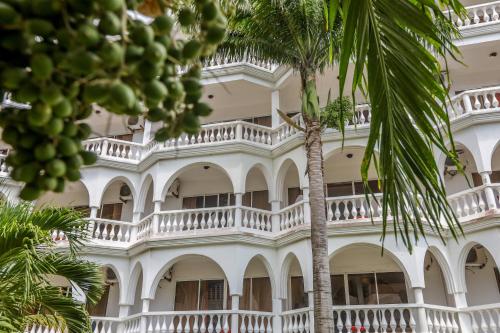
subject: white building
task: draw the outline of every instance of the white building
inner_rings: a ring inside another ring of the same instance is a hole
[[[83,181],[68,185],[64,195],[47,194],[36,203],[87,208],[92,222],[92,239],[82,250],[82,256],[101,264],[106,273],[107,289],[101,302],[91,310],[95,332],[244,333],[303,333],[312,331],[312,265],[310,239],[310,216],[303,135],[279,120],[276,109],[292,114],[299,109],[299,80],[289,69],[247,60],[238,63],[218,63],[206,68],[204,97],[215,109],[198,135],[186,136],[160,144],[151,141],[154,125],[143,121],[124,123],[122,119],[102,111],[92,115],[91,121],[97,133],[104,135],[87,141],[84,147],[100,155],[97,164],[83,169]],[[429,231],[428,239],[418,242],[412,255],[388,233],[382,256],[380,218],[372,225],[360,182],[359,166],[369,131],[370,105],[360,105],[346,132],[344,150],[338,132],[328,129],[324,135],[325,174],[328,194],[328,227],[335,323],[337,332],[500,332],[500,147],[500,34],[500,1],[476,5],[476,1],[466,1],[470,21],[457,21],[464,38],[458,41],[465,65],[450,63],[452,105],[450,116],[459,154],[470,183],[447,166],[442,155],[435,156],[443,172],[451,204],[462,225],[465,235],[456,242],[450,237],[446,245]],[[336,72],[330,70],[319,81],[320,98],[324,104],[329,88],[336,89]],[[6,195],[15,200],[19,185],[6,179]],[[0,169],[2,175],[7,177],[4,155]],[[375,205],[374,216],[380,214]]]

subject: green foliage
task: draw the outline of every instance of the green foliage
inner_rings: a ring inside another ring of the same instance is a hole
[[[81,243],[86,237],[87,222],[81,219],[79,214],[70,209],[48,208],[34,211],[28,204],[14,205],[5,203],[0,206],[0,333],[23,332],[26,327],[33,324],[46,325],[56,328],[66,329],[70,333],[91,332],[89,317],[84,304],[79,303],[69,296],[62,293],[60,287],[49,284],[49,276],[59,276],[72,285],[79,287],[90,304],[95,304],[101,296],[103,278],[100,268],[96,264],[77,258],[76,253]],[[55,249],[56,244],[52,236],[54,230],[64,233],[69,245],[69,252],[62,252]]]
[[[132,0],[91,0],[23,1],[0,0],[0,90],[11,91],[14,101],[31,104],[31,108],[23,109],[5,108],[0,114],[0,125],[4,130],[3,140],[15,148],[14,156],[8,159],[8,164],[13,167],[12,178],[27,183],[20,196],[31,201],[47,190],[63,191],[65,182],[79,179],[79,170],[70,161],[79,155],[86,164],[92,162],[91,158],[84,158],[82,143],[91,134],[88,125],[82,122],[91,115],[93,102],[114,113],[137,116],[141,114],[152,120],[164,122],[161,139],[179,136],[183,131],[194,132],[198,130],[199,124],[196,110],[200,110],[201,85],[193,85],[191,81],[199,82],[201,75],[200,58],[211,54],[225,36],[226,20],[215,0],[181,1],[147,1],[157,9],[158,15],[150,25],[128,13],[145,6]],[[186,31],[181,40],[174,28],[175,16]],[[55,177],[58,186],[54,187],[54,181],[46,177]],[[22,169],[26,164],[30,165],[28,172]],[[154,117],[149,113],[152,109],[156,110]],[[203,105],[203,114],[209,114]],[[54,160],[59,165],[54,169]],[[183,85],[188,81],[189,89]],[[181,67],[187,70],[182,74]]]
[[[322,125],[328,128],[336,129],[342,131],[346,123],[352,120],[354,115],[353,110],[353,105],[350,97],[344,96],[338,96],[335,100],[327,102],[327,105],[323,109],[321,113],[321,119]]]

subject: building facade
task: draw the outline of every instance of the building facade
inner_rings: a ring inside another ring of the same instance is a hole
[[[85,149],[99,154],[97,163],[82,170],[82,181],[68,185],[64,194],[46,194],[35,205],[71,206],[84,211],[92,222],[89,230],[92,239],[84,245],[81,255],[102,265],[106,278],[106,291],[100,303],[90,309],[95,333],[192,333],[280,333],[305,333],[313,331],[309,193],[303,135],[279,119],[277,110],[285,111],[300,123],[299,79],[290,69],[244,58],[240,63],[214,62],[204,70],[204,98],[215,108],[199,133],[160,143],[152,141],[155,125],[141,119],[122,119],[98,109],[90,118],[97,136],[85,142]],[[346,129],[344,147],[340,133],[329,129],[323,134],[330,262],[336,332],[500,332],[500,114],[500,2],[481,3],[466,1],[469,20],[461,20],[450,14],[462,33],[462,39],[457,40],[465,64],[449,63],[451,101],[447,107],[460,159],[465,167],[465,177],[457,173],[441,154],[436,154],[452,207],[463,228],[464,236],[456,240],[446,233],[446,244],[426,225],[427,237],[417,242],[411,255],[389,229],[382,252],[380,208],[374,198],[369,206],[364,194],[359,169],[370,126],[370,104],[359,104]],[[8,200],[16,201],[19,185],[8,178],[4,147],[0,162],[0,175],[4,178],[3,193]],[[325,103],[327,92],[338,88],[334,69],[325,73],[318,82],[321,103]],[[64,235],[55,231],[53,236],[64,250]],[[370,177],[375,182],[376,170],[370,170]]]

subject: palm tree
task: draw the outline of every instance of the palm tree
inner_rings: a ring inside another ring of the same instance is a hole
[[[458,164],[453,148],[450,152],[444,144],[445,138],[451,138],[448,119],[443,107],[448,95],[440,79],[441,69],[438,59],[458,52],[451,42],[456,31],[442,12],[441,6],[449,6],[458,13],[462,8],[458,0],[255,0],[249,0],[239,6],[229,18],[229,29],[225,42],[220,46],[216,55],[235,60],[247,55],[263,61],[291,67],[300,77],[302,93],[302,115],[305,126],[297,129],[304,130],[311,213],[311,240],[313,260],[314,327],[316,333],[333,332],[333,319],[329,268],[321,133],[326,115],[319,106],[316,85],[317,76],[338,61],[340,73],[339,95],[343,94],[349,62],[354,61],[352,95],[357,89],[364,91],[371,102],[372,110],[369,139],[361,169],[367,195],[371,194],[367,183],[368,168],[374,164],[378,174],[380,190],[384,193],[382,204],[383,212],[383,236],[385,236],[390,211],[395,235],[400,237],[411,252],[413,238],[424,236],[423,225],[426,220],[440,236],[443,228],[439,220],[444,220],[455,237],[458,224],[446,200],[445,190],[433,154],[433,145]],[[374,157],[377,148],[379,158]],[[287,122],[293,121],[284,116]]]
[[[97,302],[101,295],[102,279],[100,268],[95,264],[76,258],[76,252],[85,236],[84,230],[87,222],[81,219],[79,215],[70,209],[49,208],[37,210],[26,204],[14,205],[2,203],[0,209],[0,333],[24,332],[25,328],[34,325],[48,326],[71,333],[91,332],[89,317],[84,305],[62,291],[60,286],[56,286],[50,283],[50,277],[56,276],[66,279],[71,287],[76,287],[83,292],[89,305]],[[67,239],[69,246],[69,251],[57,251],[52,235],[55,229]]]

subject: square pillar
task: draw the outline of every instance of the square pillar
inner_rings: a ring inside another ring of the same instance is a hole
[[[149,231],[149,236],[152,236],[159,233],[159,214],[161,211],[161,206],[162,202],[161,200],[157,200],[155,201],[154,202],[154,210],[152,219],[152,223],[151,228]]]
[[[281,315],[283,310],[283,299],[272,299],[272,306],[273,314],[272,329],[273,333],[281,333],[283,328],[283,324]]]
[[[309,202],[309,188],[307,187],[303,187],[305,188],[302,188],[303,193],[304,211],[304,224],[311,224],[311,214]]]
[[[271,203],[272,215],[271,219],[272,227],[272,232],[276,233],[280,231],[281,229],[281,218],[279,214],[279,212],[281,208],[281,202],[278,200],[272,200]]]
[[[315,325],[314,320],[314,292],[312,291],[308,291],[308,297],[309,317],[309,332],[314,333],[314,329]]]
[[[472,332],[472,319],[470,314],[466,312],[459,312],[458,315],[458,320],[461,333],[462,332]],[[467,302],[466,293],[464,292],[456,292],[453,294],[456,308],[460,309],[467,308],[468,306]]]
[[[149,312],[150,300],[151,299],[143,299],[142,308],[142,313],[140,323],[140,329],[139,333],[147,333],[147,327],[148,323],[147,320],[147,316],[143,315],[148,312]]]
[[[428,331],[426,310],[424,306],[423,288],[419,287],[415,287],[417,288],[413,288],[414,294],[414,298],[415,302],[418,306],[416,309],[416,316],[415,320],[416,324],[416,332],[426,332]]]
[[[239,305],[240,295],[236,294],[235,295],[231,295],[231,332],[235,332],[237,333],[239,330]]]
[[[148,120],[145,120],[144,125],[144,129],[143,134],[142,143],[145,144],[149,143],[151,134],[152,123]]]
[[[281,121],[280,122],[280,117],[278,113],[278,111],[280,107],[279,90],[273,90],[271,94],[271,110],[272,124],[272,128],[274,128],[278,127]]]
[[[242,193],[234,193],[235,197],[235,211],[234,222],[234,226],[236,229],[240,229],[242,225],[242,217],[243,219],[242,212]]]
[[[485,184],[485,194],[487,206],[487,210],[496,209],[497,207],[497,200],[496,200],[494,192],[490,185],[491,185],[490,173],[492,173],[489,171],[484,171],[480,173],[482,180],[484,186]]]

